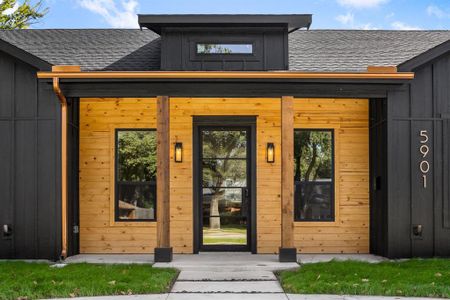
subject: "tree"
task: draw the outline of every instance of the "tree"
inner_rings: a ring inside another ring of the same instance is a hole
[[[244,160],[235,159],[238,157],[245,157],[246,151],[246,133],[239,131],[222,131],[204,131],[203,134],[203,186],[210,188],[212,192],[210,206],[210,219],[209,223],[210,229],[220,229],[221,225],[219,214],[219,202],[224,196],[225,191],[224,186],[241,186],[245,183],[246,165]]]
[[[17,0],[0,0],[0,29],[25,29],[36,22],[47,14],[49,8],[44,8],[41,0],[37,1],[34,5],[30,3],[30,0],[26,0],[20,5]]]

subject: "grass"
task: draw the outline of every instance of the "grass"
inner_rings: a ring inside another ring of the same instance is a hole
[[[217,237],[219,238],[211,237],[204,237],[203,240],[203,244],[207,244],[205,245],[212,244],[226,244],[224,245],[231,244],[236,244],[240,245],[241,244],[245,245],[247,241],[246,242],[246,238],[231,238],[225,237],[227,238],[223,238]]]
[[[391,262],[385,262],[374,264],[352,261],[334,261],[323,263],[310,264],[302,265],[300,269],[295,271],[284,271],[279,274],[280,281],[286,292],[305,294],[334,294],[396,296],[437,297],[445,298],[450,297],[450,259],[416,259],[407,261]]]
[[[122,295],[167,292],[178,272],[172,269],[155,269],[148,265],[106,265],[84,264],[70,264],[63,268],[51,268],[49,264],[43,263],[9,262],[0,262],[0,299],[31,299],[65,297],[112,295]]]

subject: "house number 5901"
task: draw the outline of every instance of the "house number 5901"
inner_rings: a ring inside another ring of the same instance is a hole
[[[427,189],[427,174],[429,173],[430,169],[430,164],[427,158],[430,150],[428,144],[429,138],[427,130],[421,130],[420,133],[420,148],[419,150],[422,156],[421,161],[419,165],[420,170],[422,174],[423,183],[423,187]]]

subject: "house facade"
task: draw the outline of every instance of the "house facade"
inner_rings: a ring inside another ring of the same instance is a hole
[[[0,135],[4,145],[0,149],[0,226],[0,258],[41,258],[56,259],[82,253],[155,253],[155,261],[171,261],[173,253],[197,253],[205,251],[246,251],[254,253],[278,253],[281,261],[294,261],[297,253],[372,253],[392,258],[450,256],[450,147],[450,31],[388,31],[310,30],[312,15],[139,15],[140,30],[24,30],[0,31]]]

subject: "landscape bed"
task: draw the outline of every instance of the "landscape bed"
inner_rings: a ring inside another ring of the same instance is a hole
[[[52,267],[48,263],[0,262],[0,299],[36,299],[45,298],[91,296],[163,293],[168,291],[177,275],[177,271],[173,269],[155,269],[148,265],[141,264],[121,265],[77,264],[70,264],[62,268]]]
[[[405,261],[389,261],[378,263],[371,263],[351,261],[335,261],[302,265],[300,269],[295,271],[283,271],[278,274],[283,287],[287,293],[306,294],[370,295],[389,296],[430,297],[437,297],[446,298],[450,297],[450,259],[414,259]]]

